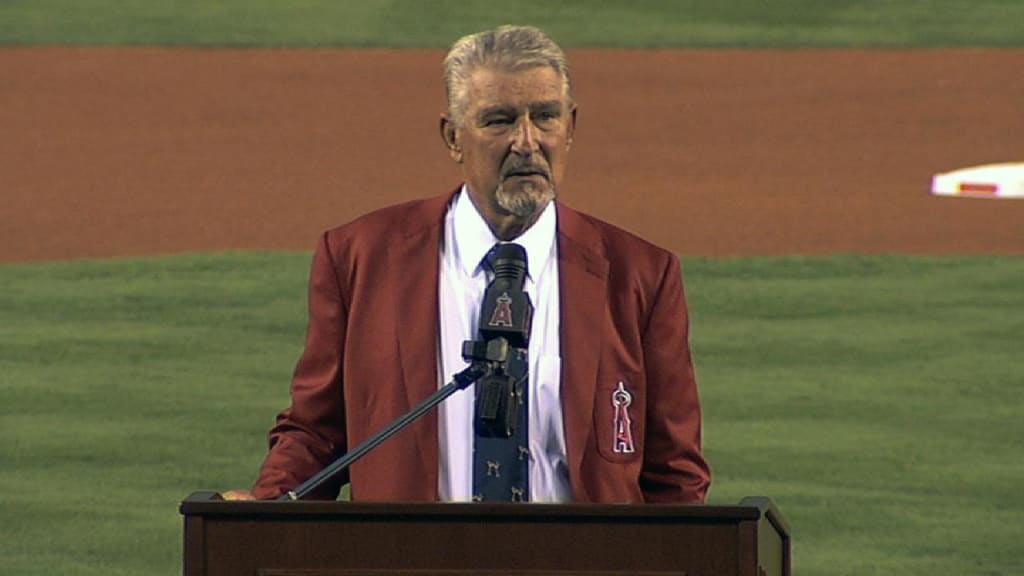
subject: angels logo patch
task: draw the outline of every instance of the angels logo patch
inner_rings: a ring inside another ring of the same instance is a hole
[[[617,388],[613,391],[611,400],[614,411],[613,428],[614,436],[613,449],[614,453],[635,453],[635,446],[632,433],[632,422],[629,409],[632,402],[632,394],[625,388],[625,384],[620,381]]]
[[[509,297],[507,291],[496,299],[496,305],[492,316],[488,324],[492,327],[497,327],[501,326],[508,327],[512,327],[513,323],[511,307],[512,299]]]

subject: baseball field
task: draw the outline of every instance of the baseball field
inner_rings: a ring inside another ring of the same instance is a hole
[[[928,194],[932,174],[975,164],[1024,160],[1024,3],[994,0],[642,2],[526,1],[507,8],[481,2],[278,2],[230,0],[177,2],[37,0],[0,3],[0,430],[0,573],[137,575],[179,573],[181,521],[176,503],[193,490],[246,487],[265,453],[265,431],[286,401],[289,374],[302,346],[309,251],[319,232],[382,205],[450,191],[460,180],[436,133],[443,100],[439,67],[446,45],[460,35],[506,22],[541,25],[568,48],[581,116],[562,200],[674,250],[682,260],[693,323],[692,340],[705,415],[705,447],[715,475],[709,501],[730,504],[747,495],[771,496],[792,526],[795,574],[1024,574],[1024,503],[1017,491],[1024,476],[1024,354],[1024,200],[941,198]]]

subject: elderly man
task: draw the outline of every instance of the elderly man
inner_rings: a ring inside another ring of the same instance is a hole
[[[544,33],[534,28],[507,26],[465,37],[454,44],[443,64],[449,109],[441,116],[440,133],[450,155],[462,168],[465,183],[453,193],[382,209],[325,233],[316,249],[310,274],[308,339],[292,379],[292,401],[270,432],[270,448],[253,491],[228,491],[225,498],[272,498],[292,489],[431,394],[463,368],[462,343],[477,336],[481,299],[488,285],[487,253],[497,244],[512,241],[522,247],[526,264],[525,291],[534,306],[528,348],[523,350],[524,439],[520,452],[527,478],[513,499],[540,502],[703,502],[710,473],[701,451],[701,415],[688,341],[688,319],[678,259],[670,253],[555,200],[574,137],[577,117],[565,55]],[[474,393],[472,388],[455,393],[439,407],[390,439],[310,496],[335,499],[342,484],[349,481],[352,500],[399,501],[479,501],[474,455],[483,441],[474,437]]]

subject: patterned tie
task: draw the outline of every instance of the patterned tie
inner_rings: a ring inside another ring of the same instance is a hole
[[[529,463],[528,438],[528,356],[526,347],[519,347],[514,344],[510,345],[504,373],[495,373],[477,382],[475,386],[476,392],[473,485],[473,501],[501,501],[524,502],[529,499],[528,467]],[[524,298],[526,310],[502,308],[503,298],[499,297],[491,322],[499,322],[507,315],[526,312],[531,318],[533,310],[528,298]],[[501,269],[501,262],[496,261],[494,248],[486,256],[486,265],[492,272]],[[521,246],[513,245],[517,254],[525,263],[526,255]],[[496,276],[491,279],[491,286],[495,284]],[[511,249],[507,244],[505,250]]]

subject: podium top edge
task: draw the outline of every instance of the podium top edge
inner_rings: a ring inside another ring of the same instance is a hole
[[[767,512],[777,512],[769,499],[762,497],[746,498],[737,505],[683,504],[546,504],[378,502],[314,501],[293,502],[270,500],[242,501],[223,501],[216,492],[196,492],[180,503],[181,515],[250,516],[330,516],[387,518],[400,516],[409,519],[421,517],[437,520],[447,517],[464,520],[471,517],[539,519],[577,519],[618,517],[624,519],[634,518],[649,521],[684,519],[715,521],[729,521],[752,520],[760,518]]]

